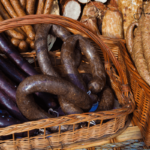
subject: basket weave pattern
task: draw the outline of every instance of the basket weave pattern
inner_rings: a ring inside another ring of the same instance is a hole
[[[21,124],[15,125],[0,129],[0,136],[3,136],[13,134],[13,140],[0,141],[0,147],[3,149],[11,149],[9,148],[15,149],[19,148],[23,149],[40,148],[38,149],[55,148],[65,148],[69,147],[73,148],[73,144],[81,142],[83,143],[89,140],[103,138],[110,138],[114,137],[121,131],[126,127],[128,120],[128,115],[133,112],[134,108],[134,102],[132,94],[128,84],[126,73],[126,69],[121,57],[118,52],[118,61],[110,49],[114,47],[114,49],[116,52],[116,43],[121,43],[124,45],[122,41],[118,40],[114,40],[103,37],[99,37],[92,33],[86,26],[79,22],[62,16],[50,15],[27,15],[29,16],[20,17],[12,19],[7,20],[0,23],[0,32],[2,32],[9,29],[28,24],[51,23],[55,24],[60,25],[67,28],[72,28],[84,34],[89,38],[95,42],[101,49],[103,53],[105,69],[110,79],[112,87],[115,92],[121,106],[121,108],[108,111],[81,114],[64,116],[56,118],[45,119],[36,121],[33,121]],[[76,123],[88,122],[88,126],[80,129],[75,129],[61,133],[61,125],[73,125],[74,128]],[[59,132],[48,135],[46,135],[46,128],[56,125],[59,125]],[[29,137],[29,131],[34,129],[44,129],[44,134],[33,137]],[[28,137],[23,138],[19,139],[15,139],[15,133],[19,133],[22,132],[28,132]],[[94,120],[98,120],[102,123],[92,126],[90,125],[90,121]],[[120,51],[123,49],[118,47],[117,47]]]
[[[127,68],[127,70],[129,81],[133,94],[136,103],[136,107],[133,113],[133,121],[135,125],[139,126],[140,130],[141,130],[144,141],[147,146],[150,146],[150,121],[149,123],[150,117],[150,89],[146,82],[144,81],[138,73],[137,70],[134,65],[130,57],[125,49],[123,49],[122,54],[123,57]]]

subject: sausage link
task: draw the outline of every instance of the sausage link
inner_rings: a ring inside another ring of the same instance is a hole
[[[88,61],[90,64],[90,65],[92,72],[93,79],[91,81],[88,85],[89,90],[91,90],[93,94],[94,93],[98,93],[104,88],[106,81],[106,75],[104,67],[102,62],[98,54],[97,50],[88,39],[81,37],[83,36],[77,35],[75,35],[79,37],[79,43],[81,50],[84,54],[88,60]]]
[[[26,14],[20,4],[19,0],[10,0],[11,3],[18,16],[21,16],[19,17],[24,16],[26,15]],[[35,34],[33,29],[31,25],[26,25],[24,26],[25,32],[30,39],[33,40],[35,39]]]
[[[25,10],[26,8],[26,0],[20,0],[20,3],[23,9]]]
[[[44,8],[45,0],[39,0],[38,3],[36,14],[43,14]],[[39,26],[39,24],[35,24],[34,26],[35,32],[36,32]]]
[[[46,0],[44,8],[44,10],[43,14],[50,14],[52,6],[54,0]]]
[[[4,8],[1,1],[0,2],[0,13],[5,20],[7,19],[11,19],[11,18]],[[17,27],[16,30],[22,34],[24,35],[24,34],[23,30],[19,27]],[[13,8],[12,11],[14,11]],[[5,1],[4,0],[4,2],[5,2]],[[6,2],[7,2],[7,1],[6,0]],[[9,4],[10,4],[10,3],[9,2]],[[4,4],[4,6],[5,6],[5,5]],[[10,13],[11,13],[11,12],[10,11]],[[14,15],[14,17],[15,17],[15,16]]]
[[[115,100],[113,91],[111,91],[113,90],[108,87],[106,85],[105,87],[101,93],[100,96],[100,102],[98,107],[96,111],[104,111],[113,109],[114,105],[114,100]]]
[[[20,52],[27,52],[28,50],[28,45],[26,41],[22,40],[22,42],[21,40],[18,47]]]
[[[35,4],[36,0],[26,0],[26,12],[28,15],[33,14],[34,14],[35,8]]]
[[[65,41],[66,38],[71,35],[69,31],[64,28],[60,26],[48,24],[49,25],[45,24],[44,25],[40,25],[37,32],[35,40],[35,48],[37,53],[37,57],[38,59],[39,65],[43,73],[45,74],[58,76],[58,75],[54,69],[53,70],[52,64],[50,60],[49,55],[47,49],[47,36],[52,26],[52,34],[53,34],[57,37],[61,39],[63,41]],[[76,63],[78,67],[81,61],[81,55],[79,50],[75,50],[78,51],[76,54],[78,57],[75,58],[79,58],[76,61]]]
[[[8,30],[4,32],[9,36],[13,38],[16,38],[22,40],[26,37],[24,35],[12,29]],[[3,17],[0,15],[0,21],[4,21]]]
[[[43,14],[44,7],[45,1],[46,0],[39,0],[38,3],[36,14]]]
[[[75,56],[74,53],[76,53],[75,48],[76,45],[79,39],[79,37],[75,35],[72,36],[69,36],[65,41],[62,46],[61,53],[61,62],[64,69],[64,74],[66,74],[68,79],[69,79],[69,81],[78,87],[82,90],[86,92],[88,92],[88,90],[85,83],[82,78],[78,71],[76,64],[76,61],[72,61],[75,60]],[[90,97],[93,102],[93,103],[97,101],[97,96],[92,94],[90,94]],[[82,48],[81,49],[82,51]]]
[[[34,42],[35,41],[33,41],[28,38],[27,37],[26,41],[30,46],[30,48],[34,50],[35,49]]]
[[[133,60],[137,69],[137,70],[140,75],[145,81],[149,86],[150,84],[150,74],[148,69],[148,65],[146,60],[144,56],[144,52],[142,40],[142,33],[141,28],[142,28],[141,26],[143,21],[143,17],[144,17],[143,15],[139,21],[139,24],[135,35],[133,47],[133,51],[132,49],[133,54],[132,57],[133,55]]]
[[[27,78],[18,86],[16,96],[17,104],[19,108],[24,115],[24,116],[30,120],[35,120],[47,118],[52,117],[54,117],[48,114],[44,111],[35,103],[31,94],[38,91],[39,92],[46,92],[61,96],[65,96],[65,101],[68,100],[73,104],[83,109],[89,109],[91,106],[90,100],[87,94],[79,89],[69,82],[57,77],[42,75],[34,75],[36,76],[31,76]]]
[[[39,65],[41,69],[44,74],[54,76],[60,78],[61,78],[57,72],[53,69],[51,61],[49,57],[48,58],[47,41],[47,36],[52,25],[40,25],[37,32],[35,40],[35,48],[37,53],[37,57],[38,59]],[[52,30],[55,36],[59,37],[60,38],[64,41],[69,35],[70,37],[70,33],[65,29],[59,26],[57,26],[53,25]],[[62,100],[65,98],[61,98],[61,95],[59,98],[59,102],[60,104],[64,104],[65,105],[61,105],[62,110],[64,106],[69,105],[70,102],[67,101],[69,101],[68,99],[64,101]],[[63,103],[67,102],[66,103],[66,104]],[[79,112],[80,114],[80,111]]]
[[[15,11],[9,0],[1,0],[2,3],[9,14],[12,18],[18,17],[16,12]]]
[[[21,40],[15,38],[11,38],[11,43],[16,47],[18,47]]]
[[[133,31],[136,25],[137,26],[138,26],[138,22],[133,22],[128,28],[126,34],[126,42],[127,48],[133,60],[133,55],[132,57],[133,53],[132,55],[133,41],[133,35],[134,37],[133,33],[135,33]]]

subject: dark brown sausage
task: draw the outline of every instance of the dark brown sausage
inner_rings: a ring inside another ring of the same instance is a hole
[[[64,42],[70,35],[71,37],[71,33],[66,29],[60,26],[56,25],[52,25],[52,29],[51,33],[58,38],[59,38]],[[78,45],[75,47],[75,53],[73,54],[75,58],[75,59],[71,61],[75,61],[73,62],[77,64],[76,65],[78,68],[81,62],[81,60],[82,54],[81,56],[81,51]]]
[[[53,24],[53,28],[52,25],[50,24],[42,24],[44,25],[40,25],[36,34],[35,43],[35,47],[37,55],[37,57],[39,64],[40,67],[42,72],[45,74],[51,75],[58,76],[58,75],[55,70],[54,71],[53,67],[49,67],[52,66],[52,63],[51,63],[47,49],[47,37],[49,32],[51,28],[52,26],[52,29],[53,34],[64,41],[67,37],[71,35],[68,31],[69,30],[67,30],[60,26],[54,25]]]
[[[5,76],[1,70],[0,71],[0,91],[4,91],[7,96],[11,98],[12,101],[16,102],[16,89],[15,84],[14,84]]]
[[[48,56],[47,43],[47,36],[52,25],[48,24],[50,25],[40,25],[37,32],[35,39],[35,47],[37,54],[38,62],[41,69],[44,74],[55,76],[55,77],[59,77],[60,78],[59,74],[54,70],[50,59]],[[54,25],[53,26],[52,31],[54,35],[58,37],[64,41],[69,35],[70,37],[70,33],[64,28],[60,26]],[[61,108],[64,110],[62,107],[64,107],[65,105],[64,103],[65,101],[61,102],[64,99],[60,97],[62,96],[59,97],[59,102],[60,104],[64,104],[64,105],[61,106]],[[71,102],[67,102],[66,100],[66,104],[67,105],[69,105],[67,104]]]
[[[38,62],[41,70],[43,74],[55,76],[59,77],[57,76],[59,76],[55,70],[53,69],[52,64],[49,57],[47,45],[47,37],[50,29],[52,25],[50,24],[42,24],[44,25],[40,25],[37,31],[35,39],[35,47],[37,55]]]
[[[9,59],[3,58],[5,57],[0,56],[0,67],[3,72],[14,81],[17,83],[19,83],[27,77],[27,75],[23,72],[20,70],[15,67],[17,66],[15,66],[11,63],[7,60]]]
[[[64,74],[67,74],[67,76],[71,82],[82,90],[87,92],[87,89],[85,84],[80,75],[76,66],[76,65],[75,61],[72,60],[75,60],[74,55],[75,57],[74,53],[76,53],[75,51],[75,47],[78,41],[78,37],[73,35],[71,36],[69,36],[64,42],[61,49],[61,62],[64,69]]]
[[[97,51],[97,50],[88,39],[81,37],[83,36],[77,35],[75,35],[79,37],[79,42],[80,48],[82,48],[81,50],[84,54],[88,60],[88,61],[90,64],[90,65],[92,72],[93,79],[92,80],[89,84],[88,87],[90,91],[91,89],[92,93],[98,93],[104,88],[106,81],[106,75],[104,67]]]
[[[59,38],[63,41],[65,41],[71,34],[68,30],[58,25],[53,25],[52,28],[52,34]]]
[[[7,110],[10,114],[21,121],[24,121],[22,122],[27,121],[28,121],[22,114],[18,108],[15,102],[13,102],[13,101],[5,92],[1,91],[0,92],[0,106]]]
[[[92,79],[92,74],[88,73],[81,73],[81,75],[86,85],[88,85],[88,84]]]
[[[41,69],[44,74],[52,75],[53,76],[58,77],[60,78],[59,74],[53,69],[51,61],[49,57],[48,58],[47,43],[47,36],[51,27],[51,25],[40,25],[37,32],[35,39],[35,47],[37,54],[38,61]],[[60,26],[54,25],[53,24],[52,30],[53,34],[64,41],[70,34],[66,29]],[[65,99],[60,97],[59,98],[59,103],[62,104],[61,107],[64,111],[65,110],[64,106],[68,106],[70,103],[70,109],[72,108],[72,104],[71,103],[62,99]],[[66,111],[68,110],[65,111],[66,114],[70,114],[71,111],[70,110]],[[78,63],[79,61],[80,62],[80,56],[77,62],[77,66],[78,65],[81,63]],[[79,109],[79,114],[81,112],[78,107],[76,111],[77,112]],[[79,52],[78,55],[80,54],[81,55]],[[76,109],[75,107],[74,109]],[[63,100],[63,103],[62,101]]]
[[[29,75],[34,75],[38,74],[38,73],[31,64],[30,64],[17,52],[15,47],[9,42],[11,41],[8,41],[6,37],[5,38],[1,32],[0,35],[0,51],[3,53],[12,61],[23,71]],[[53,105],[55,109],[56,105],[55,103],[54,105],[54,100],[53,102],[52,97],[51,99],[49,94],[49,97],[46,96],[42,93],[38,93],[38,96],[47,104],[51,105],[53,108]],[[52,104],[51,102],[52,99]]]
[[[114,94],[111,88],[110,88],[106,86],[105,87],[101,93],[100,96],[100,102],[98,107],[96,111],[104,111],[113,109],[114,103],[115,97],[114,99]]]
[[[34,101],[32,96],[31,93],[36,92],[47,92],[52,94],[61,96],[65,96],[66,101],[69,101],[77,106],[82,109],[90,109],[91,105],[90,99],[89,98],[87,94],[79,89],[69,82],[57,77],[48,76],[44,75],[36,75],[27,78],[18,86],[16,95],[17,103],[18,106],[22,113],[30,120],[35,120],[43,118],[52,117],[50,116],[44,115],[47,114],[47,113],[43,111],[38,107]]]
[[[78,71],[76,64],[75,57],[74,53],[76,53],[75,48],[76,45],[79,39],[78,36],[77,36],[71,35],[73,36],[69,36],[64,42],[61,49],[61,60],[64,71],[64,74],[66,74],[69,81],[78,87],[82,90],[86,92],[88,92],[88,90],[85,83],[82,78]],[[89,95],[93,103],[94,103],[97,101],[98,97],[95,95],[91,94]],[[82,48],[81,49],[82,51]]]
[[[103,88],[106,82],[106,76],[103,64],[102,63],[96,49],[91,43],[88,39],[86,39],[79,35],[75,35],[73,39],[72,40],[74,42],[78,40],[79,40],[79,44],[82,52],[84,53],[88,60],[90,64],[92,72],[93,77],[92,81],[91,81],[88,86],[90,91],[91,90],[93,93],[97,93],[100,92]],[[62,57],[65,57],[64,61],[66,61],[68,60],[69,58],[69,56],[67,60],[66,59],[66,57],[64,56]],[[67,65],[70,63],[66,62]],[[69,45],[69,42],[65,45],[65,47],[68,43]],[[71,40],[70,40],[70,44],[71,44]],[[71,70],[70,66],[67,68],[70,68]],[[77,72],[76,70],[76,72],[75,75]],[[75,68],[71,68],[73,69]],[[70,70],[69,72],[71,72]]]
[[[9,42],[11,41],[8,41],[8,39],[4,37],[2,33],[0,33],[0,51],[5,54],[6,54],[7,57],[11,59],[9,60],[11,60],[21,69],[29,75],[33,75],[37,74],[37,72],[24,58],[17,52],[15,47]]]
[[[59,102],[62,110],[66,115],[71,114],[79,114],[83,113],[83,110],[72,103],[66,101],[65,97],[61,96],[59,99]]]
[[[17,95],[16,93],[17,100],[17,104],[22,113],[30,120],[36,120],[40,119],[49,118],[53,117],[53,116],[47,113],[40,108],[39,107],[34,101],[34,100],[31,94],[34,92],[38,91],[41,92],[48,92],[57,95],[61,96],[62,98],[65,96],[65,102],[67,102],[66,100],[70,100],[71,103],[74,104],[80,108],[87,109],[88,109],[91,107],[90,100],[88,96],[85,92],[80,91],[80,90],[70,83],[60,78],[56,77],[41,75],[36,75],[27,78],[20,84],[17,90]],[[67,130],[72,129],[72,126],[65,125],[67,126],[62,126],[61,130]],[[50,128],[53,131],[58,131],[58,126],[55,126]],[[77,125],[74,127],[76,128],[79,126]],[[66,108],[67,106],[65,105],[64,107]],[[74,109],[71,109],[71,113],[72,111]],[[81,101],[76,101],[79,100]]]

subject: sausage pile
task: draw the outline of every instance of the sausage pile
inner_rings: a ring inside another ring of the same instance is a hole
[[[144,79],[146,83],[150,86],[150,45],[149,47],[150,30],[149,25],[150,19],[149,15],[150,11],[150,3],[148,2],[144,8],[139,7],[138,11],[139,13],[139,20],[135,22],[131,23],[131,24],[128,28],[126,36],[126,41],[128,50],[140,76]],[[144,10],[142,13],[141,10],[144,9]]]
[[[26,61],[19,53],[2,32],[0,35],[0,52],[4,54],[0,56],[0,69],[1,73],[0,78],[0,106],[13,116],[14,123],[19,121],[19,123],[31,120],[35,120],[47,118],[52,118],[56,117],[54,113],[48,113],[48,110],[54,110],[58,115],[80,114],[85,112],[89,112],[93,104],[99,101],[99,105],[96,111],[107,110],[113,109],[114,103],[114,94],[110,87],[106,85],[106,75],[104,67],[97,50],[93,44],[90,40],[85,38],[80,35],[73,35],[66,29],[62,27],[57,25],[47,24],[39,25],[35,37],[35,46],[37,57],[38,63],[42,74],[36,71],[33,66]],[[55,69],[51,58],[48,51],[47,40],[48,34],[52,34],[63,41],[61,48],[61,58],[62,70],[59,74]],[[88,61],[90,65],[91,74],[80,74],[78,71],[78,67],[80,66],[82,59],[82,53],[84,54]],[[69,130],[73,128],[72,126],[62,126],[61,130],[64,131]],[[58,131],[58,126],[50,127],[50,131],[53,132]],[[10,123],[8,118],[7,121],[3,121],[4,123],[8,121],[6,125]],[[80,125],[76,125],[76,129],[80,127]],[[38,132],[32,131],[32,134]],[[7,78],[9,77],[11,81]]]
[[[16,96],[17,104],[19,109],[27,119],[31,120],[35,120],[42,119],[55,116],[50,115],[42,110],[35,102],[34,98],[31,94],[35,92],[47,92],[58,96],[58,100],[61,108],[65,115],[87,112],[91,109],[92,105],[100,99],[101,103],[98,107],[97,111],[102,110],[109,110],[113,108],[114,102],[114,97],[113,92],[110,88],[106,86],[106,74],[103,65],[95,47],[93,45],[89,40],[84,38],[80,35],[72,35],[64,28],[60,26],[49,24],[42,24],[44,25],[39,25],[38,29],[36,33],[35,42],[35,46],[38,62],[43,75],[35,75],[27,78],[18,86]],[[62,39],[63,43],[61,50],[61,61],[63,68],[63,74],[65,74],[65,79],[55,70],[52,64],[51,60],[49,56],[47,44],[47,37],[50,30],[56,36]],[[78,68],[80,63],[80,59],[76,61],[76,56],[81,54],[82,51],[87,58],[90,65],[92,76],[87,86],[83,78],[80,73],[79,75]],[[64,131],[64,130],[71,129],[70,125],[69,128],[65,126],[60,129]],[[52,131],[58,131],[58,126],[50,129]],[[99,93],[101,93],[101,99]]]
[[[87,112],[91,112],[93,106],[96,102],[97,106],[94,111],[104,111],[114,109],[114,104],[115,94],[110,85],[109,80],[106,74],[103,62],[99,56],[98,51],[95,45],[91,40],[60,26],[52,24],[37,24],[32,26],[28,25],[23,26],[0,33],[0,113],[0,122],[2,127],[25,122],[48,118],[52,118],[65,115],[74,114],[81,114]],[[100,35],[100,34],[112,38],[124,38],[124,33],[122,12],[119,9],[117,1],[113,0],[103,3],[98,1],[78,0],[37,0],[0,0],[0,21],[21,16],[36,14],[49,14],[55,10],[53,6],[58,2],[60,6],[60,14],[78,20],[90,28],[95,34]],[[33,51],[36,52],[36,60],[40,69],[37,71],[33,63],[29,63],[21,54],[21,52]],[[59,63],[54,60],[55,51],[54,47],[58,47],[60,54]],[[88,66],[89,72],[84,74],[79,72],[79,68],[81,67],[86,70],[84,66],[88,61]],[[65,125],[61,127],[61,131],[65,131],[73,129],[73,126],[69,125]],[[50,132],[57,132],[59,129],[59,124],[49,129]],[[82,128],[81,124],[77,124],[74,128]],[[36,129],[29,134],[38,134]],[[15,136],[26,136],[26,133],[22,133]],[[50,49],[49,42],[51,42],[52,44],[52,36],[54,40]],[[61,69],[56,70],[56,65],[57,63]],[[83,59],[86,59],[86,63],[83,63]],[[136,33],[137,35],[139,30],[138,29]],[[87,123],[84,124],[86,127]]]

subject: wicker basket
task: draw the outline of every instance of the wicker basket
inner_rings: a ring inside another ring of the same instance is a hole
[[[11,135],[12,133],[12,139],[10,140],[0,141],[0,145],[1,149],[46,149],[50,149],[73,148],[77,144],[83,144],[93,140],[93,141],[97,140],[108,139],[113,138],[122,132],[126,128],[129,123],[129,114],[133,112],[135,106],[132,94],[128,84],[125,65],[121,56],[118,52],[118,61],[115,57],[110,49],[110,48],[114,48],[116,50],[116,43],[124,43],[119,40],[114,40],[103,37],[99,37],[94,34],[89,30],[83,24],[79,22],[65,17],[53,15],[29,15],[20,18],[20,17],[13,19],[7,20],[0,23],[0,32],[2,32],[9,29],[28,24],[51,23],[74,29],[84,34],[96,43],[101,49],[103,53],[104,58],[105,68],[110,80],[112,87],[115,92],[121,106],[121,108],[108,111],[99,112],[93,113],[87,113],[74,115],[70,115],[56,118],[52,118],[29,122],[21,124],[14,125],[0,129],[0,136]],[[46,128],[57,125],[61,126],[62,125],[71,125],[75,126],[75,124],[82,122],[88,122],[88,126],[86,127],[61,133],[62,132],[55,133],[48,135],[46,133]],[[33,137],[29,137],[29,131],[34,129],[44,129],[44,134]],[[19,139],[15,139],[15,133],[19,133],[22,132],[28,132],[28,137],[23,138]],[[90,121],[94,120],[100,120],[102,123],[92,126],[90,125]],[[119,46],[117,48],[119,51]]]
[[[139,74],[126,50],[125,49],[122,51],[122,55],[126,64],[128,73],[128,76],[131,87],[134,97],[136,103],[136,107],[133,114],[133,122],[135,125],[139,126],[140,129],[146,145],[149,146],[150,146],[150,111],[150,88],[147,83],[143,80]]]

